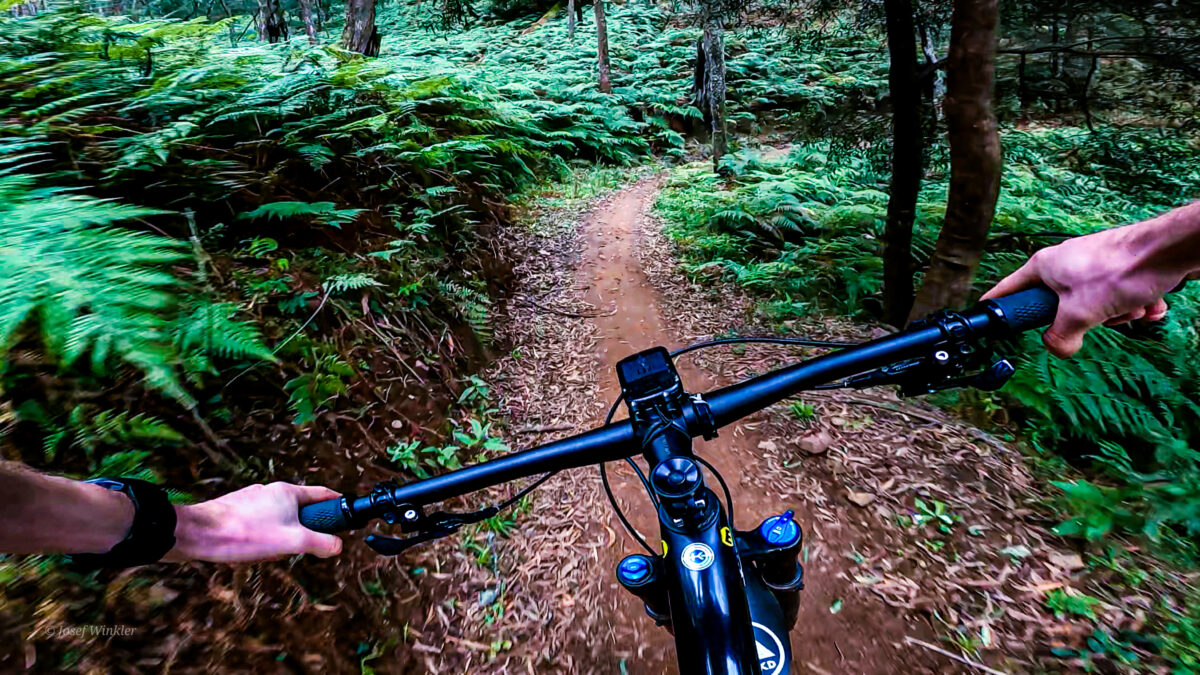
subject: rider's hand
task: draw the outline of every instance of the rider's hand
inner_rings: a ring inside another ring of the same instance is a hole
[[[1163,295],[1181,282],[1189,270],[1174,264],[1165,264],[1159,248],[1143,227],[1146,223],[1107,230],[1068,240],[1035,253],[1026,264],[991,289],[982,299],[1006,296],[1043,282],[1060,296],[1055,322],[1042,337],[1049,352],[1061,357],[1068,357],[1080,350],[1084,333],[1101,324],[1112,325],[1141,319],[1160,321],[1168,310]]]
[[[196,560],[216,562],[245,562],[274,559],[305,553],[327,558],[341,552],[342,542],[337,536],[315,532],[302,526],[298,519],[299,508],[307,504],[339,497],[338,493],[324,487],[299,486],[281,482],[266,485],[253,485],[213,500],[193,505],[177,507],[178,523],[176,530],[177,543],[164,559],[175,561]]]

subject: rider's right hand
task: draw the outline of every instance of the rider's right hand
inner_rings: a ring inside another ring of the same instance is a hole
[[[1168,307],[1162,296],[1200,267],[1200,252],[1194,249],[1195,232],[1200,231],[1200,208],[1194,204],[1152,220],[1068,240],[1035,253],[1026,264],[992,288],[982,299],[1002,297],[1041,283],[1055,291],[1059,297],[1058,311],[1053,324],[1042,337],[1047,349],[1057,356],[1065,358],[1080,350],[1084,333],[1101,324],[1111,325],[1142,319],[1157,321],[1165,316]]]

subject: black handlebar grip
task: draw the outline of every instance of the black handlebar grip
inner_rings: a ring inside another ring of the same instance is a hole
[[[319,532],[331,534],[353,529],[353,524],[349,519],[343,507],[344,498],[337,498],[306,505],[301,508],[299,514],[300,523],[306,528]]]
[[[1007,296],[990,300],[1003,314],[1012,332],[1021,332],[1050,325],[1054,320],[1058,306],[1058,295],[1048,287],[1042,285]]]

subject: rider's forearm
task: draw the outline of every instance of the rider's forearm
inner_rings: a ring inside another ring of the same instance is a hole
[[[0,498],[4,505],[0,521],[0,553],[29,554],[73,553],[106,553],[127,536],[133,521],[134,513],[133,503],[124,493],[61,477],[42,474],[17,463],[0,462]],[[199,558],[213,540],[221,524],[204,511],[193,506],[176,506],[176,546],[165,556],[165,560],[178,561]]]
[[[40,474],[19,464],[4,461],[0,465],[0,497],[4,502],[3,516],[0,520],[0,553],[104,553],[125,538],[133,521],[134,506],[126,495],[94,485],[59,477]]]
[[[1196,275],[1200,270],[1200,200],[1186,206],[1178,208],[1157,217],[1129,227],[1130,249],[1134,251],[1140,265],[1145,268],[1185,276]]]
[[[339,538],[305,529],[297,520],[300,506],[340,496],[336,492],[324,487],[293,485],[279,482],[268,485],[253,485],[206,502],[176,506],[175,546],[162,559],[175,562],[194,560],[222,562],[249,562],[305,553],[326,557],[341,551]],[[40,474],[20,464],[0,461],[0,553],[27,554],[56,553],[106,553],[127,536],[134,520],[133,502],[123,493],[68,479]]]

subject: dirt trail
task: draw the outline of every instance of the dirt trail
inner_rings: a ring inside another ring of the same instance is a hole
[[[713,442],[697,441],[697,453],[715,465],[731,486],[739,529],[750,529],[766,516],[795,507],[810,546],[823,544],[828,559],[808,563],[802,613],[792,637],[794,672],[895,673],[897,664],[890,643],[903,640],[906,630],[905,621],[880,605],[871,611],[850,611],[832,616],[831,604],[853,592],[830,564],[848,542],[837,528],[808,528],[805,511],[776,490],[765,489],[753,476],[766,459],[758,446],[762,435],[743,426],[726,430]],[[578,271],[578,286],[586,288],[585,299],[600,312],[594,320],[599,334],[595,349],[602,402],[612,402],[619,392],[614,367],[622,357],[658,344],[673,348],[682,346],[676,330],[664,311],[661,297],[643,269],[638,247],[644,244],[649,210],[658,191],[660,178],[647,178],[620,192],[595,212],[585,226],[587,248]],[[647,619],[638,601],[613,584],[604,601],[614,627],[617,649],[641,645],[626,658],[629,672],[675,672],[673,639]],[[611,464],[614,493],[633,523],[652,545],[658,540],[655,515],[642,487],[626,464]],[[621,557],[638,549],[612,514],[604,516],[609,527],[621,533],[614,545],[608,547],[600,574],[609,575]],[[679,369],[689,391],[707,390],[724,383],[687,360],[680,360]],[[906,671],[920,670],[920,663],[910,663]]]

